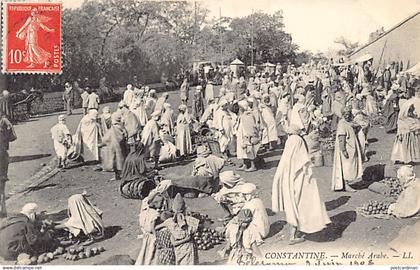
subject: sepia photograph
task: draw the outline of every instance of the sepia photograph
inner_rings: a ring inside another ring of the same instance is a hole
[[[27,0],[1,0],[0,145],[0,269],[58,269],[62,266],[83,267],[108,266],[119,270],[121,266],[224,265],[229,266],[356,267],[374,266],[392,270],[416,270],[420,264],[420,0]]]

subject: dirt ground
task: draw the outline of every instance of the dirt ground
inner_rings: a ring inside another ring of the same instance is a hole
[[[325,203],[332,223],[321,232],[308,236],[306,242],[295,246],[288,246],[286,236],[288,231],[283,214],[275,214],[271,212],[271,185],[281,154],[281,149],[261,155],[265,161],[265,167],[254,173],[239,172],[246,181],[254,183],[258,186],[259,195],[267,209],[271,224],[270,233],[262,247],[263,252],[307,250],[313,251],[343,249],[348,247],[359,250],[373,248],[379,250],[389,250],[387,244],[396,237],[399,231],[407,225],[415,223],[413,219],[401,220],[395,219],[385,220],[364,218],[355,212],[355,208],[372,199],[383,200],[383,196],[370,192],[367,188],[368,181],[359,184],[357,193],[334,192],[330,191],[332,167],[319,167],[314,169],[322,199]],[[111,173],[93,171],[93,166],[80,166],[61,172],[44,183],[34,191],[8,204],[9,212],[18,211],[26,202],[37,202],[41,208],[53,214],[54,219],[58,220],[66,218],[67,199],[72,195],[86,191],[91,194],[90,200],[104,211],[104,220],[106,227],[106,238],[99,243],[106,248],[106,252],[92,258],[71,262],[61,258],[54,260],[49,264],[96,264],[112,255],[126,254],[135,260],[140,247],[138,217],[141,202],[137,200],[128,200],[121,197],[118,190],[119,183],[107,181],[112,177]],[[369,134],[369,149],[371,156],[370,161],[364,164],[365,172],[365,179],[379,179],[381,174],[395,175],[395,167],[389,164],[390,153],[395,135],[386,134],[381,127],[373,127]],[[42,126],[37,125],[33,122],[25,123],[17,127],[18,137],[24,129],[37,127],[32,140],[33,145],[29,152],[47,154],[53,153],[48,129],[55,123],[56,116],[51,116],[46,120],[37,120]],[[207,214],[214,220],[223,216],[222,210],[210,196],[205,198],[186,199],[189,209]],[[224,263],[215,252],[221,248],[217,246],[211,250],[198,252],[200,264],[219,264]],[[191,172],[193,160],[163,169],[160,173],[185,175]],[[27,175],[24,161],[12,164],[11,178],[23,173]],[[69,127],[73,132],[81,115],[69,116]],[[20,149],[14,152],[22,156],[28,153],[28,149]],[[235,170],[234,166],[224,168],[224,170]],[[35,162],[45,162],[45,156]],[[11,184],[9,190],[15,189],[16,185]],[[213,226],[222,226],[216,220]],[[26,170],[36,170],[33,164],[31,168]],[[415,168],[419,176],[419,165]],[[171,99],[177,100],[172,93]],[[27,184],[22,181],[21,185]]]

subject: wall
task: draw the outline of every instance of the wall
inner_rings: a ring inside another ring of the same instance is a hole
[[[377,67],[384,68],[385,66],[393,61],[402,61],[404,70],[415,65],[416,63],[420,62],[420,12],[403,22],[402,22],[393,29],[372,43],[358,50],[350,56],[350,60],[354,60],[366,54],[371,54],[373,57],[373,66],[376,70]],[[384,45],[386,46],[381,60],[380,61],[381,55]]]

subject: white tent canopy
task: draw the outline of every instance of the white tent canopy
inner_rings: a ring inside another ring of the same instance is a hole
[[[229,64],[232,65],[244,65],[244,64],[241,60],[237,59],[236,59],[231,63]]]
[[[418,63],[409,69],[404,72],[414,75],[420,76],[420,63]]]
[[[367,54],[363,55],[353,60],[352,62],[357,63],[362,63],[367,61],[373,59],[373,56],[370,54]]]
[[[264,63],[262,66],[265,67],[275,67],[277,66],[269,62]]]

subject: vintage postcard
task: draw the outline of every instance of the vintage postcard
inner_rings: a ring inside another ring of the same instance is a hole
[[[42,3],[27,1],[23,2],[7,1],[2,1],[3,17],[3,42],[4,46],[3,51],[3,72],[8,73],[61,73],[62,58],[61,45],[62,38],[61,33],[61,21],[62,7],[61,3],[53,2],[46,2]]]
[[[109,0],[3,0],[1,13],[0,136],[0,267],[6,269],[78,267],[97,265],[159,266],[194,265],[261,266],[358,268],[367,266],[396,270],[418,269],[420,256],[420,0],[211,0],[207,1]]]

